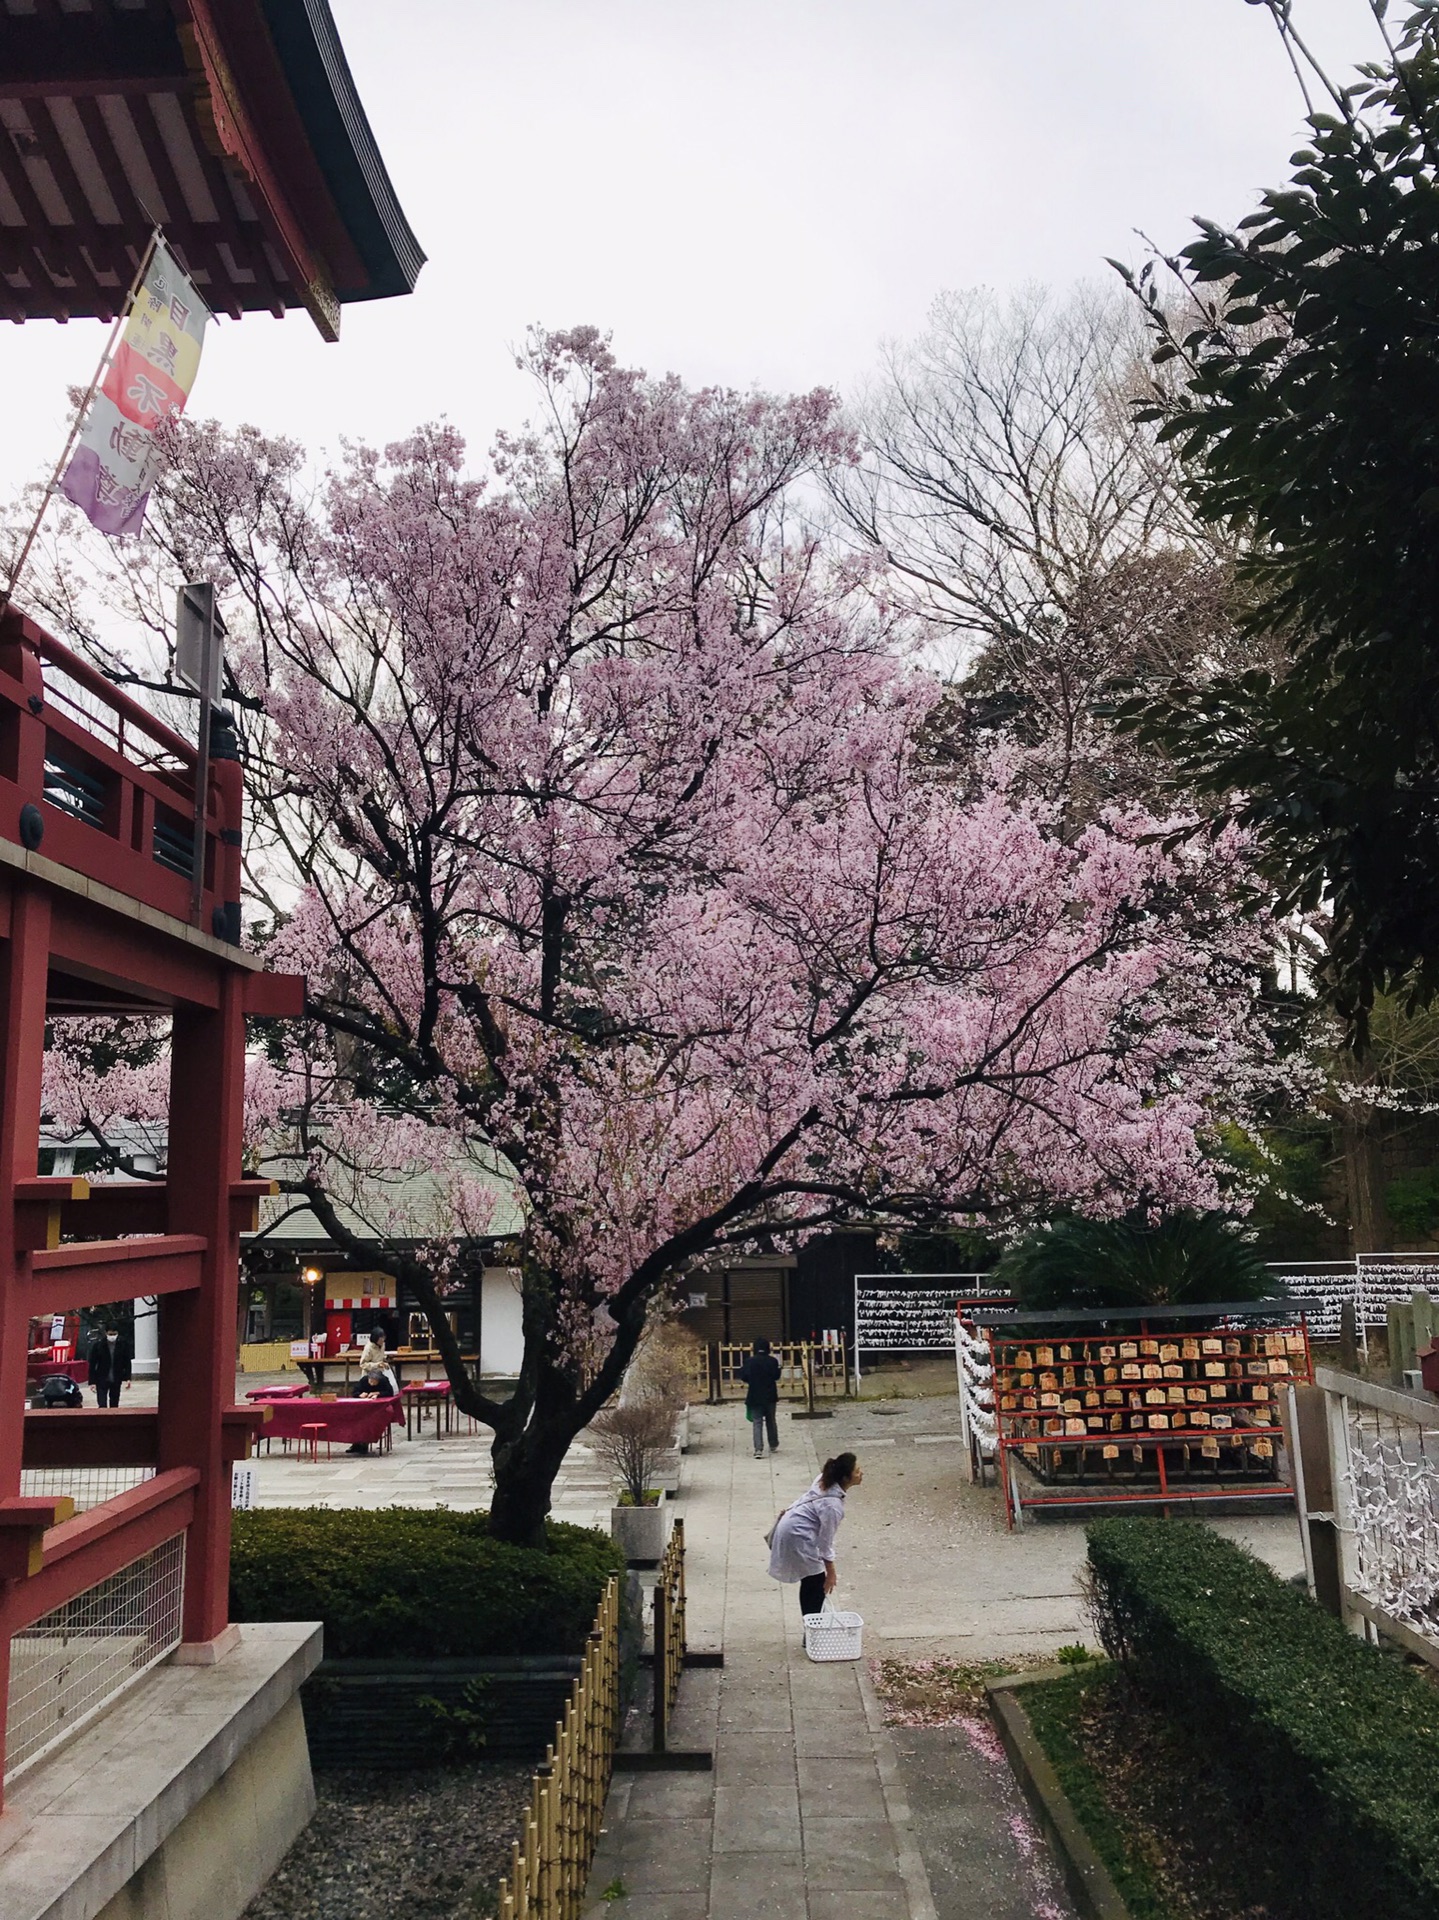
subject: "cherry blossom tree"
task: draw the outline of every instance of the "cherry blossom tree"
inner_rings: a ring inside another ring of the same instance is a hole
[[[381,453],[359,446],[315,484],[298,447],[254,432],[185,425],[157,508],[168,553],[222,584],[236,678],[258,711],[246,723],[254,884],[273,911],[272,959],[307,975],[310,1017],[272,1039],[252,1096],[257,1124],[337,1243],[398,1274],[426,1306],[460,1407],[494,1429],[494,1532],[538,1542],[565,1449],[619,1385],[652,1302],[672,1278],[716,1251],[850,1221],[902,1224],[1216,1202],[1201,1132],[1212,1115],[1243,1116],[1270,1076],[1260,997],[1269,931],[1235,909],[1246,853],[1234,835],[1163,850],[1146,815],[1116,812],[1066,836],[1040,799],[1019,797],[1002,758],[938,779],[922,744],[940,690],[866,559],[832,553],[795,513],[796,482],[852,457],[835,401],[698,391],[621,368],[590,329],[531,342],[541,415],[525,434],[500,440],[488,478],[470,476],[458,435],[434,426]],[[520,1204],[524,1361],[511,1398],[491,1397],[469,1376],[441,1307],[447,1259],[483,1222],[483,1168],[500,1169]],[[437,1215],[420,1232],[387,1215],[356,1231],[353,1209],[378,1173],[429,1165]]]

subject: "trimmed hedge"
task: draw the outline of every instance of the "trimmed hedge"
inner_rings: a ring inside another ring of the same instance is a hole
[[[237,1621],[322,1619],[327,1657],[479,1657],[577,1653],[582,1651],[607,1579],[624,1571],[624,1557],[607,1535],[555,1521],[547,1523],[548,1553],[490,1539],[487,1513],[393,1507],[375,1510],[273,1509],[234,1514],[230,1593],[231,1617]]]
[[[1263,1834],[1268,1865],[1283,1874],[1308,1920],[1432,1920],[1439,1911],[1439,1693],[1392,1658],[1352,1636],[1340,1623],[1246,1552],[1200,1524],[1183,1520],[1108,1519],[1087,1527],[1095,1608],[1106,1650],[1121,1663],[1155,1709],[1183,1726]]]

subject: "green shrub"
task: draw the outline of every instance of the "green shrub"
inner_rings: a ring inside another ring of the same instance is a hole
[[[1137,1216],[1113,1221],[1066,1216],[1036,1231],[1007,1250],[995,1271],[995,1283],[1010,1289],[1021,1306],[1041,1310],[1226,1302],[1265,1298],[1282,1290],[1237,1222],[1219,1214],[1170,1213],[1154,1223]]]
[[[1114,1519],[1095,1522],[1087,1530],[1095,1612],[1106,1649],[1124,1667],[1154,1708],[1176,1720],[1201,1746],[1237,1802],[1252,1810],[1278,1868],[1296,1893],[1295,1910],[1321,1920],[1429,1920],[1439,1911],[1439,1695],[1396,1661],[1364,1643],[1246,1552],[1194,1521]]]
[[[486,1513],[390,1508],[375,1510],[272,1509],[234,1515],[230,1599],[234,1620],[323,1620],[326,1655],[400,1658],[569,1654],[581,1652],[608,1577],[624,1571],[624,1558],[607,1535],[563,1523],[548,1522],[548,1553],[490,1539]]]

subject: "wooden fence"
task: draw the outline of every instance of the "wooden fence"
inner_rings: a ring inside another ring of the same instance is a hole
[[[542,1769],[537,1772],[521,1840],[513,1844],[510,1875],[499,1883],[499,1920],[579,1920],[590,1867],[597,1846],[620,1727],[620,1589],[618,1579],[611,1579],[605,1590],[578,1677]]]
[[[669,1720],[675,1704],[686,1659],[686,1604],[683,1519],[676,1519],[658,1570],[654,1595],[653,1751],[666,1752]]]
[[[845,1337],[842,1333],[836,1342],[775,1342],[771,1350],[781,1367],[779,1390],[780,1399],[812,1402],[818,1399],[842,1397],[850,1391]],[[702,1347],[696,1352],[692,1378],[698,1396],[711,1402],[744,1398],[746,1389],[738,1370],[753,1349],[749,1345],[725,1342]]]

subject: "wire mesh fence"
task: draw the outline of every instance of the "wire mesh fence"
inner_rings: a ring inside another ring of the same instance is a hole
[[[10,1687],[6,1719],[6,1780],[13,1778],[95,1717],[179,1644],[181,1636],[186,1534],[181,1532],[124,1568],[52,1610],[12,1637]]]
[[[70,1497],[77,1513],[87,1511],[154,1478],[154,1466],[106,1466],[102,1467],[54,1467],[22,1470],[20,1491],[23,1497]]]

